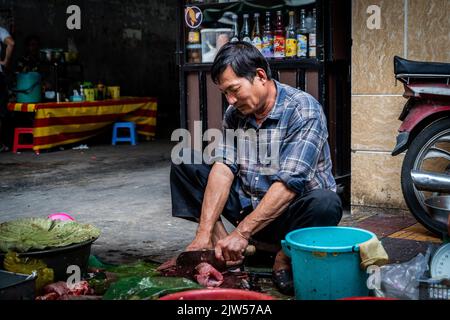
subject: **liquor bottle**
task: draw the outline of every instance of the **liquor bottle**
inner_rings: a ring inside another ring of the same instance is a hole
[[[244,41],[250,43],[252,42],[251,39],[249,23],[249,15],[247,14],[243,14],[243,26],[241,31],[240,36],[241,41]]]
[[[285,56],[285,31],[282,18],[282,11],[277,11],[276,25],[274,35],[274,57],[277,58],[284,58]]]
[[[190,63],[200,63],[201,61],[201,47],[202,49],[201,42],[200,33],[199,29],[190,29],[188,33],[188,42],[186,46],[187,56],[187,62]]]
[[[201,42],[200,39],[200,33],[199,29],[190,29],[188,33],[188,43],[191,44],[197,44]]]
[[[314,58],[317,56],[316,45],[316,10],[314,7],[312,17],[311,26],[309,30],[309,57]]]
[[[235,14],[232,16],[233,20],[232,36],[230,42],[235,42],[239,41],[239,39],[238,16]]]
[[[260,14],[259,13],[255,13],[254,16],[254,24],[252,32],[252,43],[261,53],[262,51],[262,42],[260,29],[259,18]]]
[[[289,24],[287,28],[286,35],[286,52],[285,50],[286,57],[291,58],[295,57],[297,53],[297,41],[295,27],[295,22],[294,11],[289,11]]]
[[[312,27],[312,22],[313,18],[312,15],[312,11],[308,11],[306,16],[305,19],[305,25],[307,30],[310,30]]]
[[[297,57],[304,58],[308,56],[308,31],[306,27],[306,14],[305,9],[301,9],[300,18],[300,24],[299,28],[297,32]]]
[[[262,45],[262,52],[265,58],[272,58],[274,54],[274,38],[272,29],[271,24],[270,12],[266,12],[266,18],[263,32]]]
[[[86,100],[85,96],[84,89],[83,85],[80,85],[80,93],[79,95],[81,96],[81,100],[84,101]]]

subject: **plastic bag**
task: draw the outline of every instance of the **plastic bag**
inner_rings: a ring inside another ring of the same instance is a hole
[[[148,300],[154,300],[168,294],[194,289],[199,289],[203,287],[192,281],[184,278],[162,277],[143,277],[135,276],[131,277],[123,278],[111,285],[103,297],[103,300],[139,300],[143,299]]]
[[[161,275],[156,269],[159,264],[150,262],[140,261],[140,260],[134,263],[125,265],[115,265],[102,262],[102,261],[95,256],[91,255],[89,258],[89,269],[98,269],[88,281],[89,285],[93,288],[96,294],[103,295],[109,288],[111,284],[121,279],[134,276],[145,277],[155,277]]]
[[[92,269],[98,269],[103,271],[97,273],[94,278],[88,280],[89,284],[97,294],[103,295],[103,300],[140,300],[157,299],[161,296],[176,292],[203,288],[199,284],[188,279],[172,277],[161,277],[159,272],[156,269],[160,264],[142,261],[138,261],[134,263],[125,265],[118,265],[108,264],[103,262],[95,256],[90,256],[89,261],[89,267]]]
[[[384,297],[395,298],[405,300],[419,300],[419,281],[429,269],[428,264],[433,249],[430,245],[425,255],[421,253],[411,260],[401,264],[396,264],[386,265],[380,268],[381,282],[380,290],[376,290],[375,292],[378,297]]]

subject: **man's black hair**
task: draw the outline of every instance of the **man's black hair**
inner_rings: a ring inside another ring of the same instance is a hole
[[[271,79],[271,73],[269,65],[267,61],[257,48],[251,44],[243,41],[236,42],[230,42],[226,44],[221,48],[216,56],[211,69],[211,78],[217,85],[220,76],[229,65],[238,77],[246,77],[251,83],[253,80],[256,75],[256,69],[259,68],[263,69],[266,73],[269,80]]]

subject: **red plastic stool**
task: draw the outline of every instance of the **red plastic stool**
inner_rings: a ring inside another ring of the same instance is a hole
[[[26,134],[30,134],[33,135],[33,128],[15,128],[14,135],[13,153],[17,153],[17,150],[20,149],[33,149],[33,144],[21,144],[19,143],[20,139],[20,135]]]

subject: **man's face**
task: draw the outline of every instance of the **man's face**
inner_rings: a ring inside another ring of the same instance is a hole
[[[238,109],[242,114],[247,115],[257,113],[263,109],[267,95],[267,90],[264,84],[264,80],[255,74],[255,77],[252,84],[247,78],[238,77],[229,65],[219,77],[219,88],[226,97],[228,103]]]

